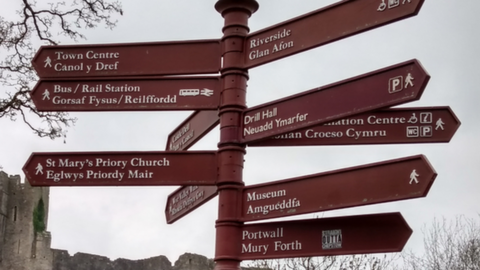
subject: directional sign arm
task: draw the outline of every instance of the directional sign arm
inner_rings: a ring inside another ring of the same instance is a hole
[[[245,66],[249,68],[264,64],[297,53],[323,45],[344,38],[416,15],[419,11],[424,1],[425,0],[412,0],[407,2],[399,0],[395,1],[373,0],[345,0],[337,3],[259,31],[251,34],[247,37],[245,59]]]
[[[165,211],[165,213],[167,224],[171,224],[194,210],[210,200],[217,195],[217,186],[183,186],[176,190],[168,196]]]
[[[248,144],[249,147],[268,146],[299,146],[376,144],[428,143],[445,143],[450,141],[460,125],[460,122],[449,106],[442,106],[438,107],[397,108],[365,113],[308,128],[302,129]]]
[[[242,229],[241,260],[269,259],[299,257],[325,256],[392,252],[398,252],[402,250],[411,235],[412,231],[400,213],[386,213],[380,214],[365,215],[290,221],[267,223],[260,223],[244,225]]]
[[[151,76],[143,76],[131,77],[123,76],[119,78],[112,77],[71,79],[73,78],[43,79],[38,82],[31,93],[32,99],[39,111],[111,111],[166,110],[184,110],[207,109],[212,110],[218,108],[220,100],[220,80],[218,76],[194,76],[163,77]],[[191,89],[195,87],[201,87],[204,89]]]
[[[149,185],[215,185],[217,177],[217,156],[215,151],[191,151],[189,152],[93,152],[53,153],[32,153],[23,168],[24,173],[32,186],[126,186]]]
[[[192,41],[166,42],[134,43],[108,44],[42,46],[32,60],[32,64],[40,78],[119,76],[197,74],[219,73],[221,64],[221,47],[220,40],[196,40]]]
[[[332,210],[394,201],[425,197],[430,189],[437,175],[424,155],[419,155],[332,171],[245,187],[243,194],[242,216],[244,221],[251,221]]]
[[[208,133],[212,129],[219,124],[219,118],[217,110],[213,111],[201,110],[193,113],[174,130],[169,134],[167,142],[166,149],[170,151],[181,151],[186,150]],[[199,207],[217,195],[217,186],[183,186],[178,189],[168,196],[165,212],[166,220],[169,225]],[[204,89],[204,93],[209,93],[209,89]]]
[[[193,113],[168,135],[166,150],[171,151],[180,151],[189,149],[193,145],[219,124],[219,118],[217,110],[200,110]]]
[[[366,112],[401,104],[415,100],[420,98],[427,84],[430,77],[416,59],[408,61],[365,74],[332,84],[314,89],[254,107],[250,108],[243,113],[242,141],[247,143],[305,128]]]

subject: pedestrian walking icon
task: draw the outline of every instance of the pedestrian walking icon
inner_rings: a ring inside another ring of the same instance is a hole
[[[419,175],[416,171],[415,169],[411,172],[410,176],[410,180],[409,184],[413,184],[411,183],[414,182],[416,184],[420,183],[419,182],[417,177],[419,177]]]
[[[36,173],[34,174],[38,175],[39,173],[43,175],[43,165],[42,167],[41,163],[38,163],[37,167],[36,165]]]
[[[408,88],[406,87],[411,86],[413,87],[414,86],[413,82],[414,78],[411,74],[412,73],[408,73],[407,77],[405,79],[405,84],[404,88]]]
[[[52,67],[51,63],[51,59],[48,55],[45,61],[44,60],[45,64],[44,66],[45,68],[48,67]]]
[[[50,96],[49,98],[50,93],[49,93],[48,89],[45,89],[45,90],[42,95],[43,96],[42,100],[48,99],[49,100],[50,100]]]
[[[444,126],[442,125],[446,124],[441,120],[443,119],[439,118],[436,123],[436,127],[435,130],[442,129],[440,130],[444,130]]]

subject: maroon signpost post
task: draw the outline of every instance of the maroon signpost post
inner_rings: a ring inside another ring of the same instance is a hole
[[[246,187],[243,192],[242,217],[243,221],[251,221],[324,211],[349,207],[360,206],[422,197],[426,196],[437,174],[424,156],[420,155],[371,164],[348,168],[279,181],[275,181]]]
[[[40,80],[31,93],[32,99],[39,111],[117,111],[140,110],[183,110],[218,109],[221,87],[219,77],[124,77],[112,78],[99,78],[78,80],[66,79]]]
[[[241,259],[246,260],[323,256],[393,252],[401,251],[412,233],[411,229],[405,221],[400,213],[385,213],[379,214],[365,215],[290,221],[252,224],[243,226],[241,232]]]
[[[391,144],[414,143],[430,143],[449,142],[460,125],[460,121],[448,106],[444,107],[403,108],[389,109],[366,113],[316,126],[295,131],[248,144],[248,146],[288,146],[331,145],[370,144]]]
[[[371,0],[343,1],[259,31],[249,35],[248,19],[259,7],[255,0],[219,0],[214,7],[224,17],[223,38],[216,40],[93,45],[41,46],[32,63],[41,80],[32,93],[32,99],[40,111],[165,110],[197,110],[168,136],[167,152],[129,152],[33,153],[23,169],[32,186],[90,186],[183,185],[168,197],[165,213],[168,224],[172,223],[218,194],[219,198],[218,217],[216,223],[215,268],[220,270],[239,270],[241,260],[401,251],[412,232],[399,213],[269,223],[243,224],[249,221],[426,196],[437,174],[422,155],[246,187],[242,176],[246,145],[289,145],[271,136],[289,136],[298,132],[302,135],[341,133],[365,143],[370,143],[362,134],[379,134],[382,143],[427,142],[430,132],[434,141],[449,140],[460,123],[449,109],[431,110],[432,118],[428,118],[424,109],[405,110],[373,111],[419,99],[430,77],[416,59],[251,108],[246,107],[248,69],[418,14],[424,0],[395,1]],[[220,139],[217,151],[185,151],[214,127],[220,122]],[[347,130],[327,130],[333,121],[359,121],[382,126],[378,132],[351,127]],[[221,77],[160,77],[166,75],[215,74]],[[423,140],[417,138],[406,142],[405,134],[416,134],[412,127],[416,125]],[[412,119],[413,114],[419,117],[420,124],[404,126],[406,118]],[[385,119],[395,119],[395,128],[383,126]],[[306,140],[292,141],[301,145],[317,145]],[[402,129],[402,135],[390,135],[398,132],[396,128]],[[337,144],[349,143],[339,138]]]

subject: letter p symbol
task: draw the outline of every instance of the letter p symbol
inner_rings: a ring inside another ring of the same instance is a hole
[[[398,76],[398,77],[391,78],[389,81],[389,93],[393,93],[398,92],[402,90],[403,90],[403,78],[402,76]]]

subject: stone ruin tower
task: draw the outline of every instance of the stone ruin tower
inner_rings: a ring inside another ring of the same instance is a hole
[[[185,253],[172,265],[168,258],[162,255],[140,260],[117,259],[113,261],[106,257],[92,254],[77,253],[70,257],[67,250],[51,249],[51,234],[45,230],[48,219],[49,197],[49,187],[31,187],[27,180],[23,184],[19,175],[11,176],[0,170],[0,270],[123,270],[212,270],[214,266],[213,260],[200,255]],[[43,212],[43,216],[39,217],[38,212]]]
[[[36,188],[32,188],[28,182],[22,183],[19,175],[11,176],[0,170],[0,269],[29,270],[48,270],[52,269],[53,254],[50,248],[51,240],[50,233],[45,230],[48,221],[49,191],[49,187]]]

